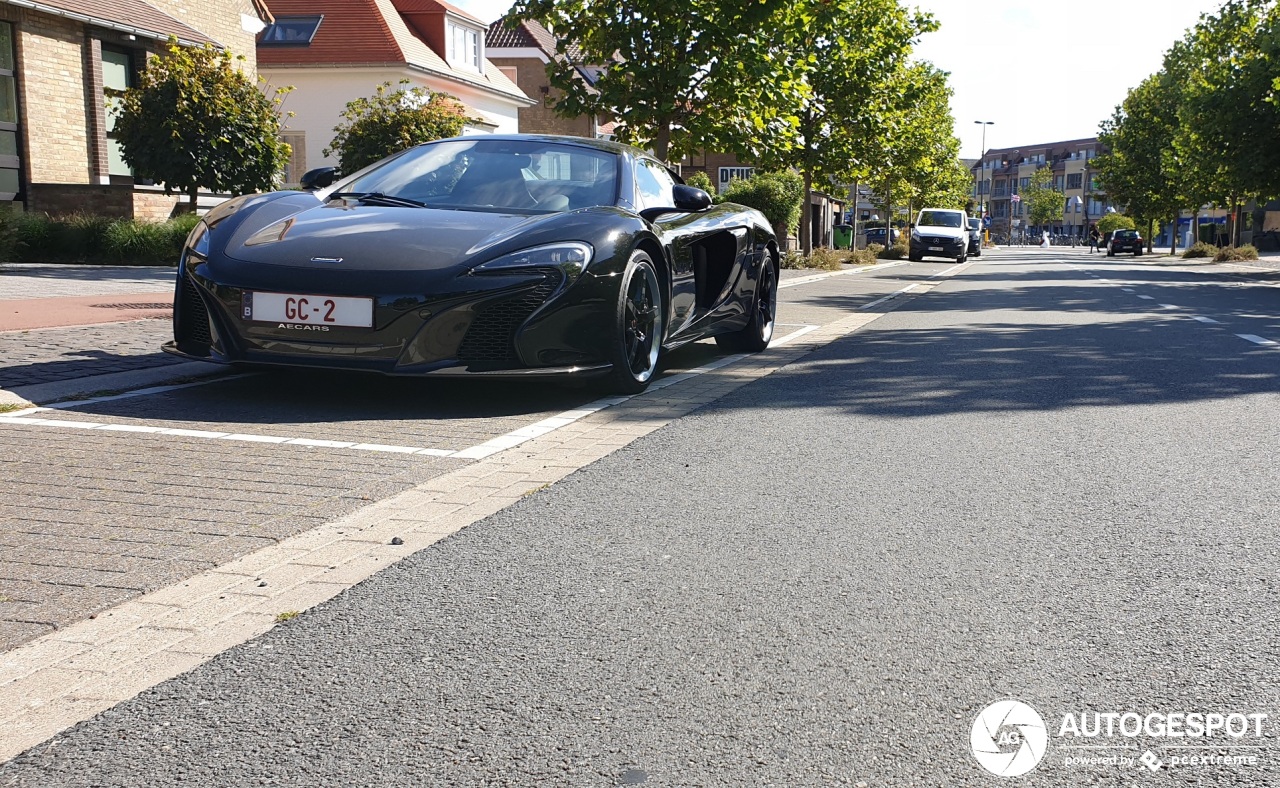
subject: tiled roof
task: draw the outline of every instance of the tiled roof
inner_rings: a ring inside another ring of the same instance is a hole
[[[276,18],[323,15],[323,20],[308,46],[257,46],[257,60],[259,68],[299,66],[342,66],[402,64],[528,103],[529,99],[498,69],[487,60],[482,61],[483,73],[452,67],[413,32],[401,13],[433,13],[454,9],[437,0],[270,0],[270,8]]]
[[[538,48],[551,59],[556,53],[556,37],[538,22],[531,20],[520,20],[512,27],[506,27],[507,19],[503,18],[496,21],[489,26],[486,38],[486,46],[492,48]]]
[[[483,21],[465,11],[442,0],[395,0],[396,7],[403,13],[440,12],[447,12],[471,21],[483,27]]]
[[[219,43],[197,30],[160,11],[142,0],[36,0],[23,5],[42,12],[89,22],[154,39],[165,40],[172,36],[185,43]]]

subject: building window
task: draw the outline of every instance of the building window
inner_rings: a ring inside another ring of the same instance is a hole
[[[291,147],[290,158],[286,164],[283,176],[283,184],[287,186],[295,186],[300,184],[301,178],[306,171],[306,137],[303,131],[281,132],[281,140]]]
[[[18,138],[19,109],[17,101],[13,28],[9,22],[0,22],[0,201],[13,201],[21,191],[21,165]]]
[[[106,148],[108,163],[108,174],[112,176],[133,176],[133,170],[123,159],[120,144],[114,133],[117,112],[125,91],[136,85],[136,71],[132,52],[128,50],[104,47],[102,53],[103,92],[106,104]]]
[[[1074,174],[1069,174],[1066,179],[1067,189],[1080,189],[1082,185],[1082,173],[1076,173]]]
[[[258,44],[265,46],[306,46],[311,43],[323,19],[322,15],[310,16],[277,17],[275,21],[264,28],[258,39]]]
[[[462,65],[481,71],[480,31],[474,29],[455,24],[451,22],[448,26],[449,30],[447,58],[453,64]]]

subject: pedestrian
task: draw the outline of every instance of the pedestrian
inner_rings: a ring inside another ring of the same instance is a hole
[[[1091,254],[1098,250],[1099,247],[1100,235],[1095,223],[1095,225],[1091,225],[1089,235],[1089,245]]]

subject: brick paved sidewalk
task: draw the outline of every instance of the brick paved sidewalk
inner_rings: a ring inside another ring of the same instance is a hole
[[[37,384],[182,363],[183,359],[161,352],[160,345],[171,337],[170,321],[157,319],[68,328],[0,332],[0,390]]]
[[[161,266],[102,266],[0,263],[0,301],[115,294],[172,293],[176,268]]]

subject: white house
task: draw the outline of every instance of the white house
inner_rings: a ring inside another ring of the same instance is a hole
[[[294,156],[285,175],[286,183],[295,184],[303,172],[316,167],[337,165],[336,159],[323,156],[348,101],[373,95],[379,83],[409,80],[411,85],[454,95],[480,120],[469,128],[467,133],[513,133],[519,131],[519,109],[536,104],[484,56],[486,24],[441,0],[270,0],[274,21],[257,37],[258,72],[267,79],[267,87],[294,86],[283,107],[295,115],[285,121],[284,139],[294,147]]]

